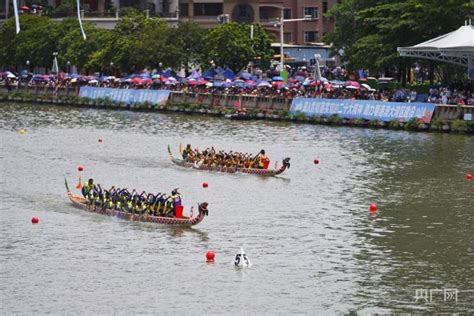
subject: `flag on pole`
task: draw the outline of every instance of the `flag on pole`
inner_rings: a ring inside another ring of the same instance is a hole
[[[17,0],[11,0],[13,1],[14,13],[15,19],[16,33],[17,35],[20,31],[20,26],[18,10]],[[8,6],[8,1],[7,4]]]
[[[86,40],[86,35],[84,31],[81,18],[80,7],[80,0],[77,0],[77,13],[80,26],[81,31],[83,36],[83,39]],[[14,1],[16,0],[12,0]]]

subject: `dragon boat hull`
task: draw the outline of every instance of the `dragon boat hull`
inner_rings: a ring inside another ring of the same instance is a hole
[[[265,169],[246,168],[224,167],[215,167],[204,165],[198,165],[184,160],[179,158],[175,158],[172,153],[169,144],[168,146],[168,151],[170,159],[173,163],[181,167],[200,170],[209,171],[228,173],[238,173],[251,174],[263,176],[275,176],[283,173],[286,169],[290,167],[289,158],[284,159],[281,167],[277,169],[271,169],[273,170]]]
[[[146,222],[171,226],[187,227],[194,226],[200,223],[208,213],[207,207],[207,203],[203,203],[199,205],[199,212],[198,216],[192,218],[188,217],[177,218],[148,215],[133,214],[121,211],[111,209],[95,207],[87,204],[85,198],[72,194],[69,189],[66,181],[67,194],[69,199],[74,207],[90,212],[130,221],[142,222]]]

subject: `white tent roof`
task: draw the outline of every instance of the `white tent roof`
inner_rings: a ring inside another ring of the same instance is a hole
[[[409,47],[399,47],[398,50],[401,56],[424,58],[443,61],[461,65],[468,66],[469,62],[473,63],[474,57],[474,26],[470,25],[465,25],[454,31],[416,45]]]

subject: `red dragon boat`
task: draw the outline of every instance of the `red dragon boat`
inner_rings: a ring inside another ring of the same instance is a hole
[[[206,202],[199,204],[198,209],[199,211],[197,216],[193,217],[187,217],[177,218],[148,215],[133,214],[116,210],[104,208],[99,208],[88,204],[84,198],[80,196],[74,195],[70,192],[66,179],[65,180],[65,184],[67,191],[67,195],[74,207],[90,212],[114,217],[129,221],[146,222],[173,226],[188,227],[199,224],[208,214],[207,204]]]
[[[201,170],[221,172],[230,173],[239,173],[252,174],[264,176],[275,176],[280,174],[284,172],[288,168],[290,168],[290,158],[286,158],[284,159],[281,167],[277,169],[265,169],[247,168],[225,167],[214,167],[206,165],[199,165],[186,161],[181,158],[174,158],[169,144],[168,149],[169,156],[172,162],[177,165],[183,167],[187,168],[191,168]]]

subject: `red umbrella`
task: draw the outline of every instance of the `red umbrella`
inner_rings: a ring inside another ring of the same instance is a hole
[[[346,87],[351,87],[356,89],[360,89],[360,84],[358,82],[354,81],[346,81],[345,84]]]
[[[137,85],[141,85],[144,84],[144,80],[137,77],[136,77],[132,79],[131,78],[130,83]]]
[[[28,11],[31,9],[27,6],[21,6],[19,9],[23,11]]]

